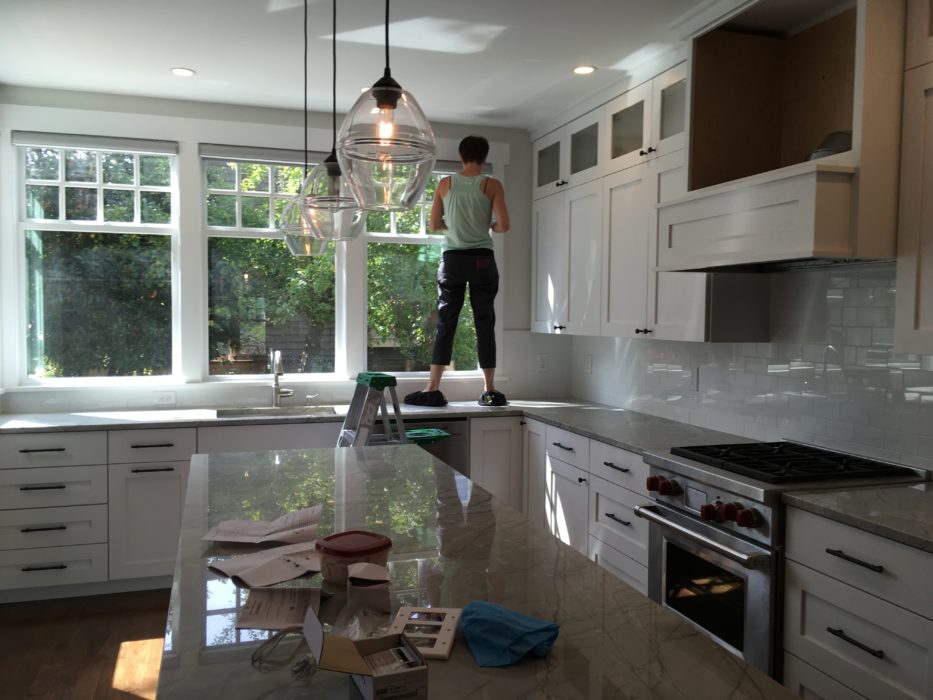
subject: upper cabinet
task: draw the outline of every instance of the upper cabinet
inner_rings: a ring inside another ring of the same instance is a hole
[[[600,176],[603,170],[600,156],[601,150],[601,136],[600,111],[595,110],[535,141],[535,150],[533,164],[533,185],[535,198],[543,197],[588,181]]]
[[[894,256],[897,209],[898,156],[904,36],[904,0],[821,0],[808,3],[762,0],[692,39],[689,62],[687,142],[688,194],[660,206],[658,233],[659,266],[669,270],[689,270],[813,259],[889,259]]]
[[[684,144],[686,105],[686,64],[681,64],[652,80],[632,89],[610,102],[603,108],[602,129],[606,136],[601,156],[605,173],[610,174],[653,158],[682,149]]]

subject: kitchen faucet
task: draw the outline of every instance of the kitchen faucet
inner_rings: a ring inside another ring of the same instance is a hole
[[[281,351],[275,350],[271,352],[272,358],[272,373],[273,377],[272,388],[272,407],[281,407],[281,398],[293,396],[294,390],[280,387],[279,379],[284,373],[283,365],[281,355]]]

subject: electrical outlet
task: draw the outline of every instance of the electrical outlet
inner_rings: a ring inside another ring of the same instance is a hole
[[[593,365],[593,358],[591,354],[586,354],[584,360],[584,372],[588,375],[592,373]]]
[[[548,372],[548,354],[539,354],[536,356],[537,360],[537,372]]]
[[[158,392],[154,392],[153,401],[153,405],[160,406],[176,406],[176,392],[172,391],[160,391]]]

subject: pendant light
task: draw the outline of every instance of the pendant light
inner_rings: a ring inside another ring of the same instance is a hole
[[[324,240],[349,240],[355,238],[364,228],[365,218],[342,174],[335,150],[337,136],[336,115],[336,19],[337,1],[333,0],[332,5],[332,149],[330,155],[313,169],[303,182],[299,195],[304,218],[313,235]]]
[[[339,164],[358,203],[364,210],[397,211],[409,210],[418,202],[432,174],[436,156],[436,143],[431,126],[415,99],[392,78],[389,66],[389,0],[385,2],[385,67],[383,77],[361,95],[345,118],[337,137],[336,151]]]
[[[297,195],[288,201],[280,216],[277,230],[281,233],[290,252],[296,256],[309,256],[319,254],[326,246],[326,242],[319,239],[315,236],[304,215],[301,197]],[[304,81],[303,85],[304,103],[304,156],[303,181],[307,179],[308,174],[308,152],[307,133],[308,111],[307,107],[308,97],[307,83],[308,47],[307,22],[308,9],[307,0],[304,0],[304,54],[303,71]]]

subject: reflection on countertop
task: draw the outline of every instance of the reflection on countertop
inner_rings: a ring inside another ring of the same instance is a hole
[[[477,667],[461,636],[449,661],[429,662],[429,685],[432,697],[455,698],[481,697],[654,698],[686,697],[702,687],[707,697],[758,698],[792,698],[790,692],[721,648],[684,620],[652,602],[415,446],[379,447],[198,455],[192,461],[158,695],[172,698],[347,697],[348,677],[321,671],[306,679],[292,679],[286,657],[305,653],[300,639],[275,654],[283,665],[261,673],[250,665],[250,655],[265,634],[233,629],[237,610],[249,594],[207,570],[207,559],[250,550],[243,546],[218,545],[200,540],[209,527],[230,518],[272,519],[289,510],[316,504],[324,506],[319,534],[361,527],[393,538],[390,562],[393,612],[403,605],[461,606],[481,598],[561,625],[560,636],[548,656],[500,669]],[[329,601],[324,621],[340,626],[340,611]],[[318,586],[319,575],[288,584]]]

